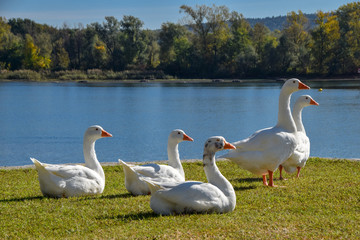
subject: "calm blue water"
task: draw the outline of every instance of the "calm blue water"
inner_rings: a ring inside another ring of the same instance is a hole
[[[181,128],[196,141],[192,142],[182,142],[179,147],[181,159],[202,158],[203,144],[209,136],[221,135],[231,142],[246,138],[256,130],[275,125],[277,120],[278,97],[282,83],[256,84],[230,83],[225,84],[167,84],[157,83],[111,84],[44,83],[0,82],[0,166],[14,166],[31,164],[29,157],[34,157],[44,162],[53,163],[74,163],[83,162],[82,143],[83,134],[89,125],[99,124],[115,137],[98,140],[96,144],[97,155],[100,162],[117,162],[117,158],[136,162],[168,159],[166,150],[168,134],[175,128]],[[298,95],[309,94],[321,105],[304,108],[303,115],[304,124],[311,141],[311,156],[345,158],[360,158],[359,140],[360,136],[360,88],[346,85],[342,88],[335,88],[325,83],[315,83],[307,82],[313,89],[299,91],[293,95],[293,101]],[[325,88],[322,92],[317,91],[319,87]]]

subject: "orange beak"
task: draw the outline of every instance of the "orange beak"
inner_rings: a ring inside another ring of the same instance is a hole
[[[310,89],[310,87],[300,81],[299,82],[298,89],[306,89],[304,90]]]
[[[104,130],[102,130],[102,132],[101,136],[104,137],[112,137],[112,134],[109,133]]]
[[[194,141],[192,138],[185,134],[184,133],[183,140],[186,141]]]
[[[310,105],[319,105],[319,103],[318,103],[312,99],[310,101]]]
[[[236,149],[236,147],[230,143],[229,143],[225,141],[224,149]]]

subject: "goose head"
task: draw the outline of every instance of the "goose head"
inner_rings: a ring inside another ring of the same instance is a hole
[[[282,89],[285,90],[290,93],[296,92],[296,91],[304,89],[310,89],[310,87],[303,83],[298,79],[294,78],[291,78],[286,81],[283,86]]]
[[[204,153],[215,153],[218,151],[220,151],[226,149],[235,149],[237,148],[233,145],[227,142],[224,137],[220,136],[212,136],[214,137],[210,137],[205,143],[204,148]]]
[[[169,141],[176,142],[174,143],[179,143],[183,141],[194,141],[193,139],[186,134],[183,130],[179,129],[176,129],[172,131],[169,136]]]
[[[301,96],[297,99],[296,104],[301,105],[299,106],[304,107],[314,105],[319,105],[319,103],[318,103],[314,100],[313,100],[311,96],[307,95],[303,95]]]
[[[94,126],[90,126],[86,131],[84,135],[84,139],[86,139],[90,141],[96,141],[98,139],[105,137],[112,137],[112,134],[111,134],[104,130],[101,126],[97,125],[92,125]]]

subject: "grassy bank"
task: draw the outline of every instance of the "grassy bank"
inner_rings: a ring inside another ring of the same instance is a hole
[[[44,198],[40,191],[35,169],[0,170],[0,239],[40,239],[78,239],[131,239],[135,238],[144,239],[297,239],[358,239],[360,235],[360,161],[335,160],[311,158],[301,173],[301,177],[297,180],[292,174],[287,181],[275,181],[285,188],[270,188],[262,186],[262,179],[251,174],[226,161],[218,162],[219,170],[233,183],[237,196],[237,205],[234,212],[226,214],[207,214],[168,216],[156,216],[149,207],[150,196],[130,196],[124,186],[124,174],[119,166],[104,166],[106,177],[106,187],[102,196],[61,199]],[[207,181],[200,162],[183,164],[187,179]]]

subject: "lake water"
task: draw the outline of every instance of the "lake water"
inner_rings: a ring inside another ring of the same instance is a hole
[[[32,164],[29,157],[34,157],[41,161],[49,163],[76,163],[83,162],[82,144],[84,131],[91,125],[98,124],[113,135],[113,138],[100,139],[96,143],[96,151],[100,162],[117,162],[118,157],[125,161],[136,162],[162,160],[168,159],[166,149],[168,136],[171,130],[181,128],[196,141],[184,142],[179,145],[181,159],[197,159],[202,158],[203,145],[208,136],[221,135],[231,142],[246,138],[256,130],[275,125],[277,121],[278,97],[282,83],[218,83],[206,84],[184,83],[173,84],[165,83],[137,83],[133,84],[115,83],[91,83],[48,83],[0,82],[0,166],[15,166]],[[338,87],[339,83],[315,82],[307,81],[312,90],[303,90],[293,94],[292,100],[303,94],[310,94],[321,106],[309,106],[303,110],[303,121],[311,142],[311,156],[339,158],[360,158],[360,82],[347,82]],[[317,91],[321,86],[325,90],[321,92]]]

